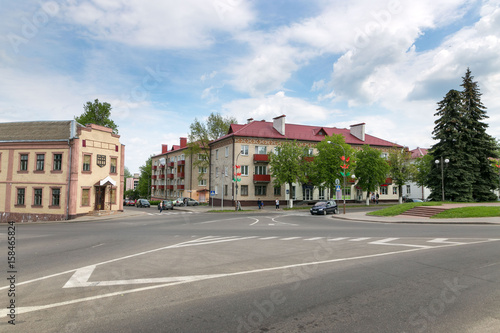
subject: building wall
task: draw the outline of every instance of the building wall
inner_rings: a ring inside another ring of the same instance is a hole
[[[79,127],[77,139],[58,141],[9,142],[0,143],[0,211],[0,220],[4,222],[13,220],[18,221],[63,220],[92,212],[95,208],[95,202],[96,184],[109,176],[115,184],[107,186],[105,190],[105,203],[102,209],[109,210],[123,210],[123,203],[121,199],[123,192],[124,146],[119,143],[119,136],[112,134],[111,129],[95,125],[89,125],[89,127]],[[90,171],[83,171],[83,155],[91,156]],[[89,189],[89,201],[87,205],[82,205],[82,189]],[[27,170],[21,170],[21,155],[28,155]],[[105,156],[106,164],[102,167],[97,166],[97,155]],[[37,156],[43,156],[43,170],[37,170]],[[60,170],[55,170],[54,165],[59,164],[54,161],[56,155],[61,157],[61,165]],[[110,166],[111,158],[116,159],[116,172],[110,172]],[[18,203],[18,198],[24,189],[24,204]]]

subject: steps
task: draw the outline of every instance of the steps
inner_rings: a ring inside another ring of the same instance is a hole
[[[116,211],[108,210],[96,210],[91,212],[87,215],[92,216],[103,216],[112,215],[116,213]]]
[[[420,207],[415,207],[399,215],[417,217],[425,217],[427,218],[435,215],[446,210],[445,208],[432,206],[418,206]]]

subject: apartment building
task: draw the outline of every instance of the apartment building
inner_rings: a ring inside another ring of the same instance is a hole
[[[173,199],[185,197],[191,198],[197,200],[201,203],[208,202],[209,197],[208,176],[208,167],[197,166],[196,159],[203,158],[202,154],[196,154],[192,155],[187,144],[187,138],[180,138],[180,145],[175,145],[169,150],[167,145],[162,145],[162,153],[152,157],[151,200]]]
[[[272,122],[248,120],[246,124],[231,124],[228,134],[210,143],[210,190],[214,192],[214,205],[234,206],[235,200],[240,201],[242,206],[257,205],[258,200],[263,201],[265,205],[274,205],[275,199],[284,200],[309,201],[326,199],[328,194],[325,188],[313,186],[309,184],[293,184],[291,189],[286,185],[274,188],[268,162],[268,153],[285,140],[296,140],[299,144],[309,148],[312,156],[316,153],[315,146],[327,136],[335,134],[342,134],[347,144],[359,149],[366,144],[381,150],[381,154],[387,155],[390,149],[399,145],[370,135],[365,133],[365,123],[353,125],[348,129],[291,124],[287,124],[285,115],[274,118]],[[379,189],[380,200],[398,200],[398,190],[389,177]],[[345,189],[346,200],[364,201],[367,195],[350,179],[348,188]],[[236,171],[241,174],[241,180],[238,184],[238,192],[232,175]]]
[[[0,221],[31,221],[64,220],[99,211],[123,211],[122,201],[124,184],[124,146],[119,143],[120,136],[112,133],[112,129],[92,124],[84,126],[73,120],[68,121],[45,121],[0,123]]]

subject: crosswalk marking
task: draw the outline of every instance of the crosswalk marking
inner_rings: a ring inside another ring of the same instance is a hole
[[[286,238],[279,239],[285,241],[297,239],[302,238],[303,237],[290,237]]]
[[[349,237],[339,237],[337,238],[329,239],[326,241],[338,241],[347,239]]]
[[[359,238],[352,239],[348,240],[351,241],[355,242],[367,240],[371,238],[372,237],[363,237]]]
[[[323,238],[325,237],[312,237],[314,238],[305,239],[303,239],[307,241],[311,241],[318,240]]]

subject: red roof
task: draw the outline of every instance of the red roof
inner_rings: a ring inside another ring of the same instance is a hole
[[[324,139],[325,135],[330,136],[334,134],[343,134],[346,144],[355,145],[362,145],[367,144],[373,146],[402,147],[401,145],[366,134],[365,135],[365,142],[352,135],[349,129],[331,128],[327,127],[291,124],[285,124],[285,135],[281,135],[273,126],[273,122],[259,121],[253,121],[247,124],[231,124],[228,134],[214,141],[216,142],[232,136],[243,137],[250,137],[293,140],[320,142]]]
[[[417,147],[416,149],[410,151],[412,155],[411,158],[414,159],[419,158],[423,156],[427,155],[428,151],[429,150],[425,148],[421,148]]]

